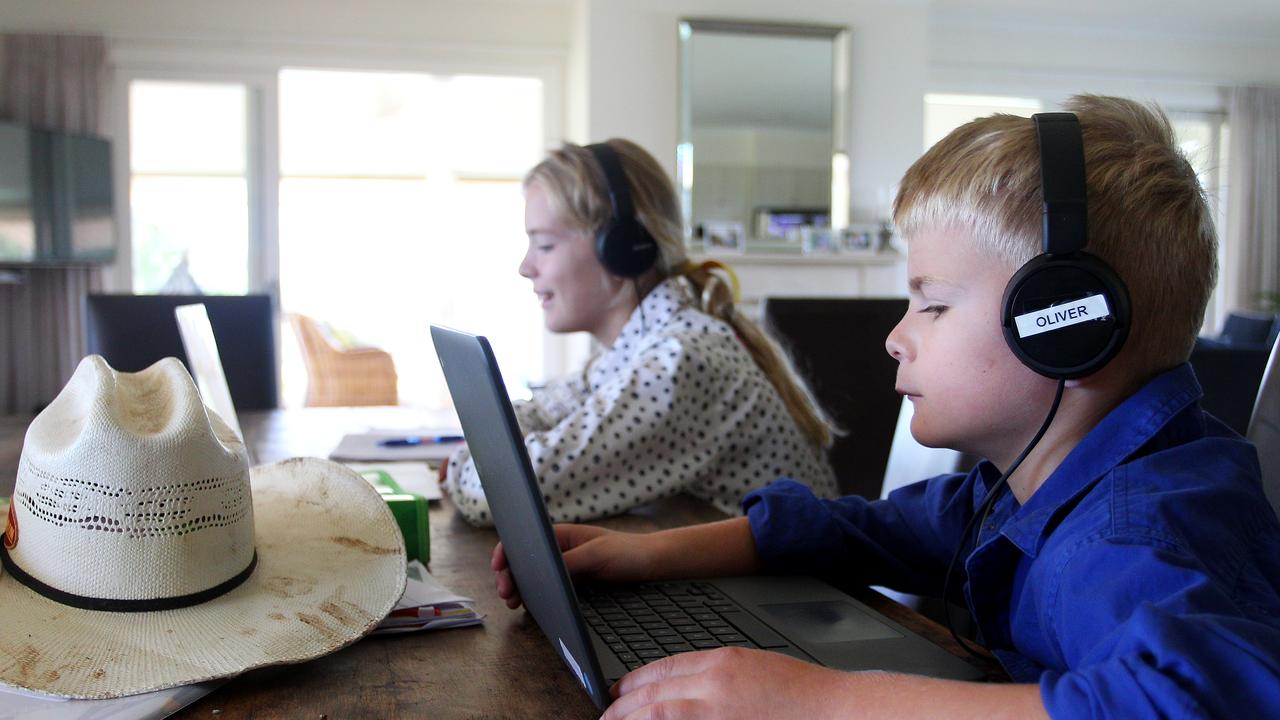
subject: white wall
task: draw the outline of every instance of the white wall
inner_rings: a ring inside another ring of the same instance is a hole
[[[924,2],[881,3],[868,0],[819,0],[781,5],[769,0],[592,0],[577,7],[585,26],[585,113],[581,124],[590,140],[624,135],[652,151],[674,177],[675,149],[677,138],[677,19],[684,17],[709,17],[846,26],[851,30],[851,85],[849,149],[854,222],[872,218],[877,194],[892,186],[920,152],[923,129],[923,100],[927,77],[927,16]]]
[[[1039,97],[1054,104],[1074,92],[1097,92],[1158,101],[1169,110],[1223,110],[1225,105],[1221,89],[1236,84],[1280,84],[1280,38],[1232,37],[1212,34],[1162,33],[1116,27],[1056,26],[1048,22],[1037,24],[1005,24],[936,18],[929,24],[929,90],[937,92],[971,92]]]

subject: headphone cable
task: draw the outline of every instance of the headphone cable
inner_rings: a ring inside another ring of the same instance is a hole
[[[942,591],[943,613],[947,627],[952,637],[966,652],[977,658],[986,660],[986,656],[965,641],[957,632],[952,621],[949,600],[949,588],[958,558],[966,546],[975,522],[984,522],[1000,493],[1016,470],[1045,434],[1056,414],[1065,389],[1065,379],[1059,379],[1053,402],[1041,426],[1029,443],[994,484],[980,507],[969,520],[962,532],[960,541],[948,564]],[[974,550],[977,546],[976,536],[974,542]],[[967,608],[967,601],[962,604]]]

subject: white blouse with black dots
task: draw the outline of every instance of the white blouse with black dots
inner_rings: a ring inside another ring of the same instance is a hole
[[[547,384],[528,401],[515,403],[515,412],[551,518],[556,522],[579,522],[622,512],[632,507],[683,491],[708,501],[727,514],[740,514],[739,502],[748,493],[784,475],[811,486],[819,497],[833,497],[837,488],[824,452],[811,444],[799,429],[779,395],[727,323],[693,308],[685,280],[669,278],[649,293],[629,319],[613,347],[592,358],[582,375]],[[492,524],[488,505],[468,451],[462,447],[451,457],[443,487],[466,519],[475,524]]]

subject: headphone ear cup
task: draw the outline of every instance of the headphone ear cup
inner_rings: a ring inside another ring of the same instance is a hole
[[[657,242],[639,222],[633,219],[621,220],[612,216],[596,236],[596,254],[601,263],[611,274],[629,278],[641,276],[655,265],[658,255]]]
[[[1084,251],[1062,255],[1038,255],[1023,266],[1011,279],[1005,290],[1002,312],[1003,333],[1010,348],[1023,363],[1038,373],[1057,380],[1088,376],[1098,371],[1118,353],[1127,338],[1130,326],[1130,301],[1125,286],[1111,268],[1095,256]]]

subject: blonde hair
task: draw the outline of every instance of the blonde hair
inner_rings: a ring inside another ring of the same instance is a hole
[[[1083,95],[1071,98],[1064,108],[1077,114],[1082,128],[1086,171],[1088,226],[1087,250],[1107,262],[1127,285],[1132,304],[1132,328],[1123,352],[1141,374],[1153,374],[1186,361],[1202,323],[1207,302],[1216,279],[1216,236],[1211,213],[1195,173],[1178,147],[1168,119],[1159,108],[1120,98]],[[980,251],[1018,267],[1042,250],[1042,204],[1039,151],[1034,122],[1024,117],[997,114],[962,125],[926,152],[905,174],[894,207],[894,221],[906,238],[927,228],[962,230],[973,235]]]
[[[819,409],[809,391],[796,375],[783,351],[757,324],[737,310],[730,285],[709,264],[697,265],[690,262],[685,251],[681,213],[674,187],[659,163],[645,150],[631,141],[616,138],[606,141],[619,158],[629,184],[637,221],[654,237],[659,249],[655,270],[660,278],[681,277],[690,287],[698,310],[726,321],[779,394],[789,412],[805,436],[818,448],[829,448],[833,433],[832,425]],[[529,171],[524,180],[525,188],[537,182],[548,194],[555,209],[564,218],[591,233],[592,237],[612,216],[604,173],[588,149],[566,143]]]

